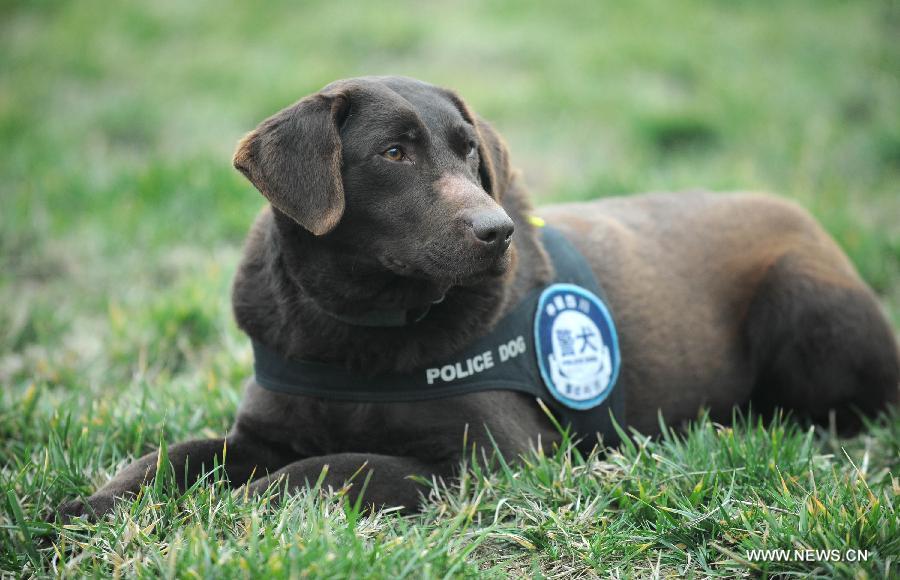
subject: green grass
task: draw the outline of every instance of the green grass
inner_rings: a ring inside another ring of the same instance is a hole
[[[423,515],[361,514],[335,493],[313,489],[281,505],[233,496],[212,473],[209,481],[182,494],[161,482],[102,522],[49,530],[41,518],[49,506],[90,492],[133,458],[165,442],[226,432],[252,366],[249,345],[232,323],[227,294],[243,236],[263,201],[229,165],[237,138],[270,113],[337,78],[366,74],[405,74],[455,88],[502,131],[539,202],[690,188],[769,190],[799,201],[823,221],[876,291],[896,326],[900,326],[900,14],[896,1],[608,2],[355,3],[73,2],[0,2],[0,531],[0,575],[316,575],[323,576],[591,575],[605,576],[802,574],[875,577],[897,575],[900,555],[900,415],[882,418],[863,436],[847,440],[781,420],[767,426],[742,417],[732,430],[699,418],[689,432],[653,441],[634,433],[631,443],[603,458],[560,452],[526,457],[524,466],[481,471],[473,462],[460,483],[436,486]],[[866,563],[744,562],[750,548],[871,549]]]

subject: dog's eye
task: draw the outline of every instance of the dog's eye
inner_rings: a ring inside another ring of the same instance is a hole
[[[469,150],[468,148],[467,157],[473,157],[476,155],[477,151],[477,146],[475,142],[471,140],[468,144]]]
[[[405,158],[405,154],[402,148],[398,146],[393,146],[388,149],[382,153],[382,156],[391,161],[397,162],[401,161]]]

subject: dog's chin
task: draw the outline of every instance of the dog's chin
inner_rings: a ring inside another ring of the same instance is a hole
[[[381,259],[382,265],[396,275],[428,281],[437,286],[471,286],[491,280],[504,277],[510,269],[513,262],[512,251],[507,251],[498,257],[491,259],[435,260],[427,260],[404,261],[386,256]]]
[[[457,275],[455,279],[458,286],[474,286],[479,285],[504,278],[510,272],[512,261],[510,253],[506,253],[503,257],[490,263],[485,267],[474,271],[462,272]]]

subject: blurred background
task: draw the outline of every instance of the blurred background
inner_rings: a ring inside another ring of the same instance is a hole
[[[68,400],[74,413],[101,423],[118,401],[101,398],[135,382],[157,389],[163,416],[167,399],[227,383],[219,408],[204,399],[205,415],[187,412],[174,425],[176,431],[227,425],[241,381],[249,372],[249,350],[229,317],[229,285],[243,237],[264,200],[230,165],[236,140],[267,116],[337,78],[377,74],[404,74],[455,89],[502,132],[538,203],[687,188],[775,191],[808,207],[837,238],[900,325],[900,8],[893,1],[619,2],[375,2],[2,1],[0,12],[0,385],[13,387],[0,406],[0,415],[21,415],[23,400],[38,387],[50,412]]]
[[[896,0],[470,1],[237,2],[202,0],[0,0],[0,491],[0,573],[22,575],[23,563],[58,574],[97,576],[143,561],[171,575],[180,548],[182,566],[240,564],[285,556],[279,531],[260,553],[255,503],[244,512],[197,507],[196,523],[183,531],[181,511],[161,514],[152,493],[128,508],[133,515],[96,528],[72,529],[62,548],[34,551],[24,521],[39,522],[49,506],[92,492],[128,461],[168,441],[220,436],[228,430],[252,364],[249,342],[232,323],[229,292],[242,241],[264,199],[230,165],[237,139],[266,117],[337,78],[379,74],[404,74],[455,89],[503,134],[538,203],[691,188],[773,191],[810,209],[847,251],[900,330],[900,3]],[[831,442],[813,462],[807,435],[783,439],[783,429],[750,436],[734,453],[774,449],[779,470],[758,488],[778,505],[797,511],[811,547],[852,536],[891,560],[890,472],[898,457],[895,420],[859,445]],[[685,536],[634,506],[621,513],[628,538],[591,546],[589,562],[638,560],[653,541],[673,550],[674,536],[703,546],[662,562],[709,562],[718,557],[706,522]],[[377,527],[349,543],[321,530],[310,537],[341,566],[362,552],[344,547],[374,544],[356,564],[393,559],[390,546],[402,546],[416,563],[433,545],[428,523],[383,534]],[[680,501],[678,477],[703,473],[719,460],[704,434],[692,443],[669,458],[672,477],[637,475],[630,485],[640,495],[664,481],[662,503]],[[553,562],[574,560],[575,553],[547,541],[550,520],[575,525],[567,506],[535,520],[531,487],[525,502],[506,507]],[[769,513],[738,509],[741,536],[775,538],[798,525]],[[701,479],[688,497],[724,498]],[[177,502],[202,507],[213,496],[199,492]],[[818,495],[830,507],[818,516],[804,507]],[[297,518],[277,522],[323,521],[312,506]],[[443,534],[458,535],[457,522],[438,518]],[[873,451],[865,498],[857,480],[868,464]],[[482,494],[461,504],[470,520]],[[653,560],[638,576],[659,574],[659,554]],[[643,543],[619,560],[618,543]],[[344,519],[321,525],[323,530],[348,528]],[[854,468],[825,459],[857,457]],[[798,495],[789,502],[785,477]],[[499,513],[486,506],[485,522]]]

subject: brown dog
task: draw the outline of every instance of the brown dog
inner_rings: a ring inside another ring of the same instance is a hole
[[[365,377],[417,371],[450,357],[483,335],[535,289],[553,279],[553,267],[541,244],[519,175],[511,169],[502,139],[452,92],[406,78],[361,78],[339,81],[271,117],[241,141],[233,163],[270,202],[253,226],[234,286],[233,305],[238,324],[251,338],[284,359],[315,361]],[[705,406],[716,421],[728,421],[733,407],[751,402],[757,410],[780,406],[822,422],[833,410],[841,427],[858,427],[857,411],[871,415],[897,400],[900,366],[895,339],[873,296],[839,248],[803,209],[774,197],[687,193],[650,195],[544,207],[538,213],[581,251],[603,288],[617,328],[622,363],[615,389],[625,397],[620,421],[649,434],[656,433],[658,410],[670,425],[690,420]],[[539,439],[544,445],[559,441],[559,434],[531,396],[512,390],[486,390],[441,399],[392,402],[338,400],[277,392],[250,380],[233,431],[224,439],[190,441],[169,448],[170,460],[187,485],[220,456],[227,440],[227,473],[231,482],[259,492],[284,475],[294,487],[316,480],[328,464],[326,483],[338,487],[364,465],[373,475],[365,497],[371,504],[416,508],[421,489],[408,476],[451,476],[461,457],[465,429],[470,443],[490,447],[489,432],[503,454],[513,457]],[[157,459],[154,452],[135,462],[87,500],[61,506],[62,516],[108,512],[116,498],[136,492],[153,475]]]

